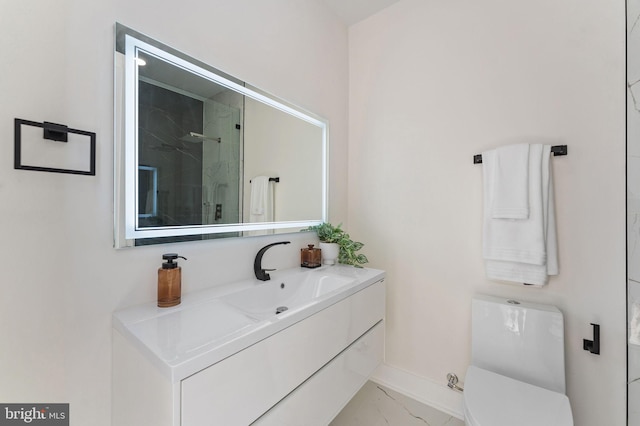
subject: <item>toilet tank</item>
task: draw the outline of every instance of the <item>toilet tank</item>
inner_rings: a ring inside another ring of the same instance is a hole
[[[531,303],[521,301],[482,295],[478,295],[472,299],[472,365],[557,392],[565,393],[564,336],[563,314],[555,306]]]

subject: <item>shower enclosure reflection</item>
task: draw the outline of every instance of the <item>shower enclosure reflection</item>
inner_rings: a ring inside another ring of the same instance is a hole
[[[140,67],[140,79],[138,95],[138,157],[140,166],[157,170],[156,207],[154,215],[138,221],[140,227],[225,224],[241,222],[241,208],[239,196],[240,182],[241,120],[242,96],[221,86],[213,98],[202,98],[194,94],[172,90],[147,77],[145,70],[163,66],[162,62],[147,58],[145,67]],[[138,200],[149,199],[147,185],[138,180]],[[223,99],[225,103],[215,100],[216,95]]]

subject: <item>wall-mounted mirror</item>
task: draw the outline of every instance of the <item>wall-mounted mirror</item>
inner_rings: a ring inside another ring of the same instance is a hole
[[[266,93],[212,67],[122,25],[116,24],[115,82],[116,118],[115,188],[116,218],[115,246],[119,247],[152,243],[285,232],[323,222],[327,217],[327,121]]]

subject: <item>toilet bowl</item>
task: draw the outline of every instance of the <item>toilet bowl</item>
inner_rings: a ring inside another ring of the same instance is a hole
[[[569,400],[565,394],[564,361],[564,341],[563,320],[561,312],[553,306],[521,302],[486,296],[476,296],[472,303],[472,361],[465,376],[463,398],[465,426],[573,426],[573,420]]]
[[[465,386],[463,395],[465,424],[471,426],[573,426],[573,421],[569,401],[566,395],[503,376],[471,365],[466,374]]]

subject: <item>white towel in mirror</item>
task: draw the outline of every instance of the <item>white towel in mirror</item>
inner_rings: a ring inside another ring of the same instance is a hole
[[[271,222],[274,220],[273,205],[273,192],[267,176],[258,176],[251,179],[250,213],[250,222]]]

